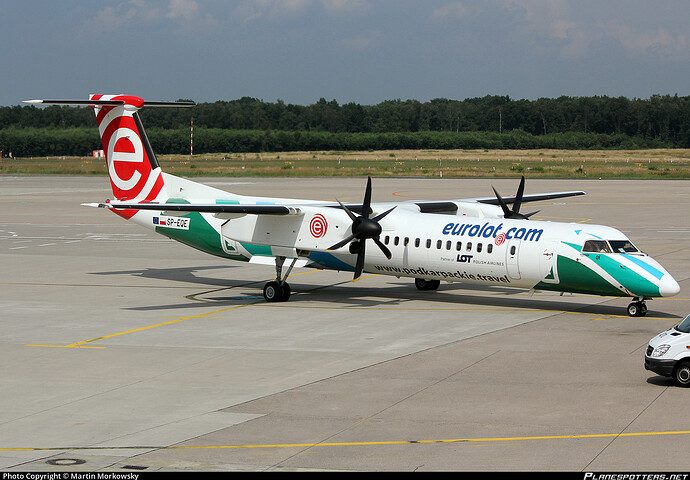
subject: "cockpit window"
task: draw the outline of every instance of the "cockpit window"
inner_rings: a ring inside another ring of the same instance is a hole
[[[603,240],[587,240],[583,247],[582,252],[601,253],[639,253],[639,250],[628,240],[613,240],[609,241]]]
[[[607,241],[603,240],[589,240],[585,242],[582,251],[585,252],[608,253],[612,253]]]
[[[675,329],[681,332],[686,333],[690,333],[690,315],[688,315],[680,324],[675,327]]]
[[[638,252],[638,249],[628,240],[611,240],[610,244],[614,253],[633,253]]]

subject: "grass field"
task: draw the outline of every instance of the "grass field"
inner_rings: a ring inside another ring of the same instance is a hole
[[[356,176],[461,177],[516,177],[524,174],[534,178],[579,178],[583,177],[608,178],[653,178],[690,179],[690,149],[661,149],[657,150],[616,150],[588,151],[576,150],[414,150],[347,152],[328,151],[316,152],[249,153],[182,155],[160,155],[158,159],[164,171],[181,176],[297,176],[301,177],[324,176]],[[37,158],[3,158],[0,164],[0,174],[107,174],[104,159],[87,157],[41,157]]]

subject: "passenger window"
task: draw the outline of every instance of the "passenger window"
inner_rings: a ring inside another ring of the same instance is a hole
[[[415,241],[415,248],[418,248],[420,245],[420,238],[416,238]]]
[[[432,241],[430,240],[432,239],[427,239],[426,244],[426,248],[431,248]]]
[[[452,244],[452,242],[451,241],[447,241],[446,244],[446,248],[447,250],[451,250]]]
[[[511,246],[510,251],[510,255],[515,255],[516,251],[516,246]]]
[[[476,250],[479,254],[482,250],[482,244],[480,243],[478,243],[476,247]]]
[[[488,244],[487,247],[487,253],[492,253],[493,249],[493,244]]]
[[[472,248],[472,243],[470,242],[469,241],[466,245],[466,251],[470,252]]]
[[[457,242],[456,249],[457,251],[461,251],[462,246],[462,242]]]
[[[612,253],[607,241],[603,240],[589,240],[585,242],[583,247],[582,252],[607,253]]]
[[[404,246],[407,247],[409,243],[409,238],[407,237],[405,237],[404,242]]]
[[[395,237],[394,238],[394,244],[396,247],[399,243],[399,237],[397,236]]]
[[[390,238],[387,234],[384,238],[384,244],[388,245],[389,243]]]
[[[437,249],[441,249],[442,247],[442,240],[437,240],[436,247]]]

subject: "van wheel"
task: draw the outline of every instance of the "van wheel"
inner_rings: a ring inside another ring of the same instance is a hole
[[[690,361],[686,360],[678,363],[676,367],[673,372],[673,378],[677,386],[682,387],[690,387]]]

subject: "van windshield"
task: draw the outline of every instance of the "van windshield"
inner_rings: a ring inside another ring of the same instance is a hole
[[[685,318],[680,324],[675,327],[675,329],[681,332],[686,333],[690,333],[690,315],[689,315],[685,317]]]

